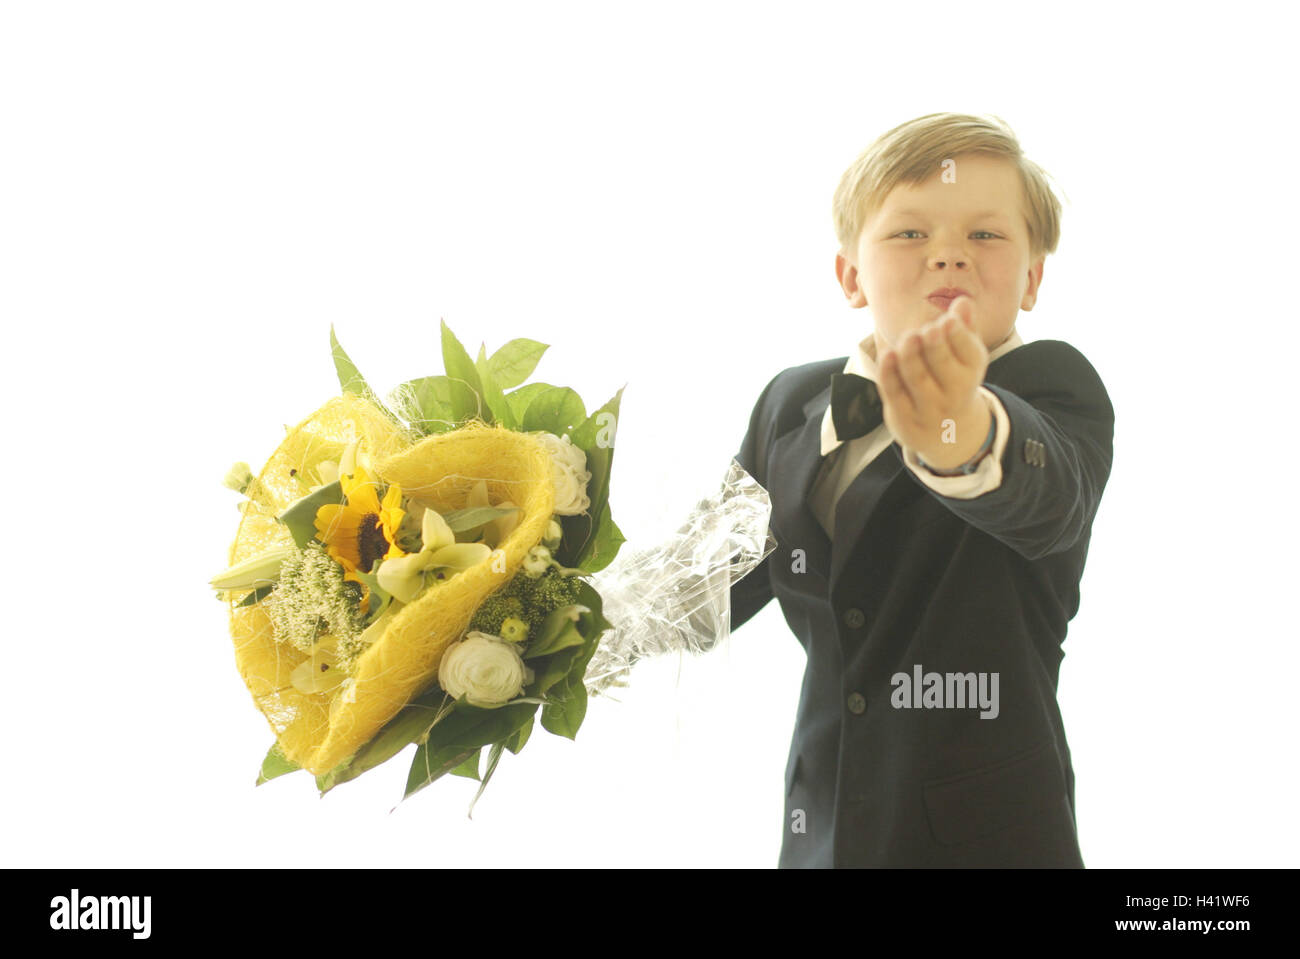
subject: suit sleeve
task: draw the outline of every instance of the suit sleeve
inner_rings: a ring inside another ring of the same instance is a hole
[[[730,629],[734,632],[761,610],[773,597],[770,575],[771,560],[776,553],[771,553],[751,572],[738,581],[733,580],[730,590]],[[766,470],[767,441],[770,434],[771,420],[765,409],[767,398],[775,381],[775,377],[764,389],[754,407],[746,434],[734,459],[764,487],[768,488]]]
[[[1001,481],[997,487],[970,498],[951,498],[931,491],[947,509],[1031,561],[1071,549],[1088,537],[1112,465],[1114,412],[1101,378],[1080,351],[1061,341],[1040,341],[1018,382],[1025,385],[1015,392],[987,381],[983,386],[994,394],[1009,420],[1010,430],[1000,461]]]

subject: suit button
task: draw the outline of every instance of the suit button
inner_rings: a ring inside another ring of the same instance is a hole
[[[866,710],[866,699],[860,694],[855,692],[848,697],[847,704],[849,711],[856,715],[860,715]]]
[[[865,622],[865,617],[862,611],[857,608],[849,608],[844,615],[844,621],[850,628],[857,629],[862,627]]]

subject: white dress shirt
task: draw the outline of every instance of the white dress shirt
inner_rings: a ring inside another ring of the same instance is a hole
[[[862,470],[895,441],[884,423],[866,435],[845,442],[838,439],[834,426],[832,409],[828,407],[824,416],[821,433],[821,455],[825,457],[843,445],[844,449],[825,463],[811,491],[810,507],[825,531],[833,539],[835,507],[840,497]],[[972,499],[1001,485],[1002,477],[1001,463],[1010,432],[1009,416],[995,394],[981,385],[978,389],[990,406],[996,426],[992,450],[971,474],[947,477],[934,474],[923,465],[915,451],[905,446],[901,447],[905,464],[924,483],[940,495],[960,499]],[[859,342],[842,370],[878,382],[874,332]],[[1024,344],[1014,327],[1010,337],[989,353],[989,362]]]

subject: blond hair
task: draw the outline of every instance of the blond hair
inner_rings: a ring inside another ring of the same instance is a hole
[[[935,113],[910,120],[886,132],[860,154],[843,175],[833,198],[833,217],[841,255],[851,255],[866,220],[882,206],[886,197],[899,183],[918,185],[940,172],[943,162],[962,154],[976,153],[1008,159],[1014,163],[1021,177],[1024,214],[1028,230],[1031,261],[1055,252],[1059,240],[1061,205],[1049,184],[1047,172],[1025,156],[1010,126],[994,115],[989,118],[965,114]]]

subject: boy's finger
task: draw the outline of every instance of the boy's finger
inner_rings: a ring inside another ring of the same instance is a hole
[[[980,380],[986,367],[988,355],[987,349],[977,335],[967,330],[957,330],[953,347],[953,352],[967,372],[979,375]]]
[[[979,359],[979,348],[982,343],[978,336],[970,326],[964,325],[960,318],[956,318],[950,325],[944,324],[948,334],[949,345],[956,359],[964,365],[973,366],[977,364]]]
[[[954,346],[952,336],[944,323],[940,323],[937,330],[938,335],[933,341],[928,328],[923,338],[924,357],[930,376],[945,390],[950,388],[953,380],[959,373],[953,366],[954,362],[962,365],[964,361]]]
[[[974,329],[974,306],[973,299],[965,294],[957,297],[950,305],[948,312],[954,316],[969,329]]]
[[[963,312],[972,310],[974,305],[973,297],[965,293],[957,295],[950,304],[949,310],[954,311]]]
[[[902,372],[899,352],[895,349],[889,351],[882,359],[880,367],[882,393],[886,395],[889,400],[897,404],[905,406],[911,404],[912,398]]]

